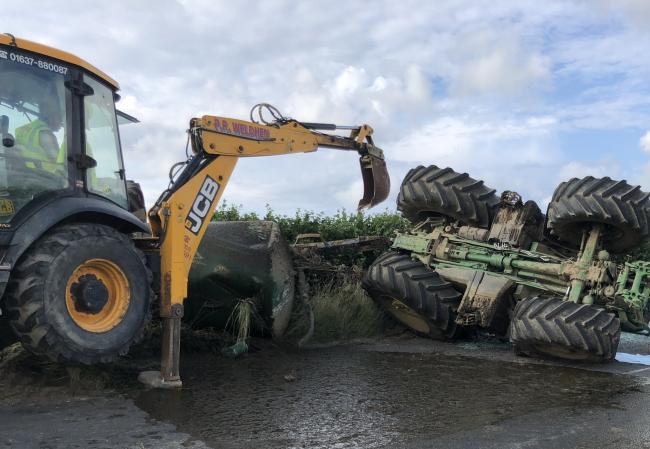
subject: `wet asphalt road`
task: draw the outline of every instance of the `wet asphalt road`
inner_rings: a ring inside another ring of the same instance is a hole
[[[519,448],[530,447],[553,448],[650,448],[650,367],[618,363],[585,369],[512,357],[505,344],[444,344],[413,338],[291,352],[268,348],[233,361],[210,355],[190,355],[183,359],[184,390],[178,391],[149,391],[131,390],[110,396],[36,400],[16,406],[0,406],[0,447],[33,448],[286,448]]]

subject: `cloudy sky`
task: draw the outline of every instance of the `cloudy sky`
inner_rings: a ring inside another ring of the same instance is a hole
[[[424,1],[294,1],[156,0],[96,2],[69,0],[64,2],[4,1],[0,31],[65,49],[97,65],[121,83],[120,108],[143,122],[123,128],[122,135],[128,176],[142,183],[149,205],[166,184],[169,165],[184,158],[185,132],[189,118],[206,114],[246,118],[252,104],[270,101],[286,115],[302,120],[351,124],[370,123],[375,129],[375,142],[385,150],[393,183],[392,196],[379,209],[395,210],[396,189],[407,170],[420,164],[446,166],[472,174],[498,190],[513,189],[544,207],[559,181],[585,175],[621,177],[650,189],[650,2],[643,0],[543,1]],[[362,189],[356,156],[323,149],[315,154],[241,160],[224,195],[228,202],[242,204],[246,210],[264,211],[265,203],[287,214],[298,208],[332,212],[340,208],[354,209]]]

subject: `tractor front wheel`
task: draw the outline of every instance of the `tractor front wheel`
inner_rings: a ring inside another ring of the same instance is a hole
[[[395,252],[387,252],[376,260],[370,267],[363,281],[363,286],[374,301],[393,318],[416,333],[437,340],[451,340],[459,336],[461,329],[455,322],[457,309],[462,296],[451,284],[421,262],[414,260],[408,255]]]
[[[133,343],[139,340],[150,317],[150,305],[153,295],[151,288],[152,274],[146,266],[144,256],[134,245],[130,238],[110,227],[96,224],[71,224],[60,226],[39,239],[21,258],[13,270],[6,297],[8,312],[11,326],[23,345],[32,352],[54,360],[90,364],[110,362],[125,354]]]

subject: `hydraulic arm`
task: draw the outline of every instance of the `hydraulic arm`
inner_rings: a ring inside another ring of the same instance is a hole
[[[359,209],[375,206],[386,198],[391,187],[382,150],[375,146],[372,139],[373,129],[367,125],[342,127],[330,124],[304,123],[283,116],[270,105],[262,104],[252,108],[250,121],[208,115],[190,120],[189,136],[192,152],[192,156],[148,213],[153,235],[157,240],[161,260],[160,313],[163,323],[163,336],[160,377],[147,373],[142,380],[159,386],[176,387],[181,385],[179,374],[180,334],[180,322],[183,315],[183,303],[187,295],[188,274],[195,254],[218,202],[239,158],[269,156],[316,151],[320,147],[358,152],[364,186],[364,194],[358,205]],[[318,130],[349,130],[349,136],[326,134]],[[265,112],[273,117],[272,121],[265,120],[263,116]]]

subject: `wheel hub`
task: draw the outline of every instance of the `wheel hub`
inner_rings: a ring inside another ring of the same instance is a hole
[[[129,284],[128,279],[124,272],[115,262],[105,259],[90,259],[79,265],[70,276],[66,288],[66,305],[70,318],[81,328],[88,332],[99,333],[107,332],[122,322],[131,301]]]
[[[395,298],[384,296],[382,299],[386,305],[387,311],[403,324],[416,331],[427,335],[430,331],[430,327],[426,320],[419,314],[400,300]]]
[[[79,281],[72,284],[71,289],[71,293],[74,301],[75,307],[78,311],[91,314],[96,314],[101,311],[108,301],[109,297],[109,293],[107,288],[102,281],[92,274],[80,276]]]

